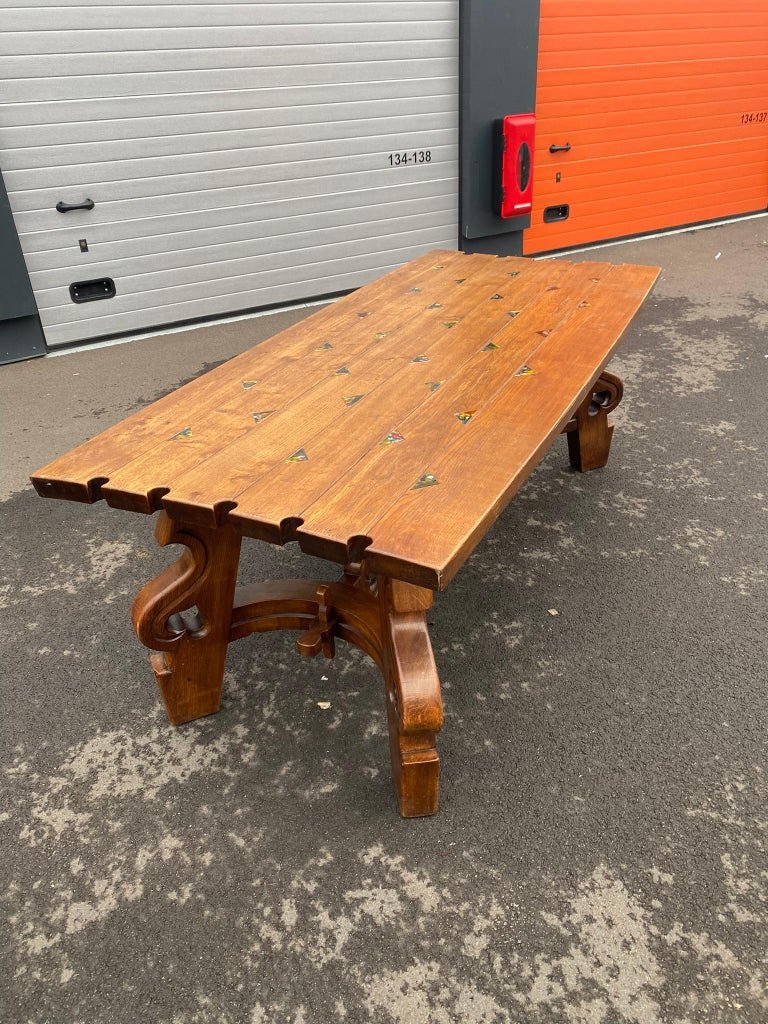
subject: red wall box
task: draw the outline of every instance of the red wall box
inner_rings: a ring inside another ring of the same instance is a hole
[[[496,170],[497,178],[496,199],[497,211],[502,219],[507,219],[528,214],[532,208],[533,182],[533,162],[535,127],[535,114],[530,113],[504,116],[497,124],[496,149],[497,153]]]

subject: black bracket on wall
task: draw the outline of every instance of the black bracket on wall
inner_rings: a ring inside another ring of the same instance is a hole
[[[0,365],[46,354],[47,348],[35,300],[2,176],[0,171]]]
[[[506,115],[532,112],[535,107],[540,1],[533,0],[460,0],[460,140],[459,183],[460,247],[463,251],[518,255],[522,253],[522,230],[530,224],[529,215],[502,220],[494,204],[494,123]]]

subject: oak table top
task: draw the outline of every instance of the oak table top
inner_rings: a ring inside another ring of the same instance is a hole
[[[658,268],[590,262],[541,261],[433,251],[347,296],[163,398],[39,470],[31,479],[41,495],[88,502],[104,499],[110,506],[147,513],[163,508],[174,519],[206,527],[231,525],[241,534],[279,544],[296,539],[305,552],[344,564],[364,557],[368,570],[432,589],[444,588],[555,438],[606,362],[658,275]]]

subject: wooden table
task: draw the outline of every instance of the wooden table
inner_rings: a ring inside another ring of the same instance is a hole
[[[143,589],[134,600],[133,621],[138,637],[147,647],[169,718],[176,725],[218,711],[228,643],[252,633],[278,629],[298,630],[301,654],[332,656],[337,638],[360,647],[377,663],[385,679],[393,774],[402,815],[429,815],[437,810],[439,762],[434,739],[443,722],[440,687],[425,619],[435,590],[443,590],[561,431],[566,433],[571,464],[581,472],[606,465],[613,429],[607,416],[623,395],[621,382],[603,367],[657,277],[658,268],[504,258],[437,251],[414,260],[192,382],[49,464],[31,477],[38,494],[151,514],[160,511],[155,537],[161,545],[184,544],[184,554]],[[235,590],[242,536],[280,544],[296,540],[304,551],[345,566],[337,583],[297,580],[260,583]]]

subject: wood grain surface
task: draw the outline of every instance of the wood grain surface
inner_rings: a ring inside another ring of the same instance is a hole
[[[368,570],[434,589],[443,589],[585,398],[659,273],[658,268],[504,258],[433,251],[333,304],[176,391],[44,467],[31,478],[40,495],[87,502],[104,499],[114,507],[149,513],[163,508],[175,519],[205,527],[232,526],[241,534],[279,543],[295,540],[309,553],[344,564],[364,556]]]

